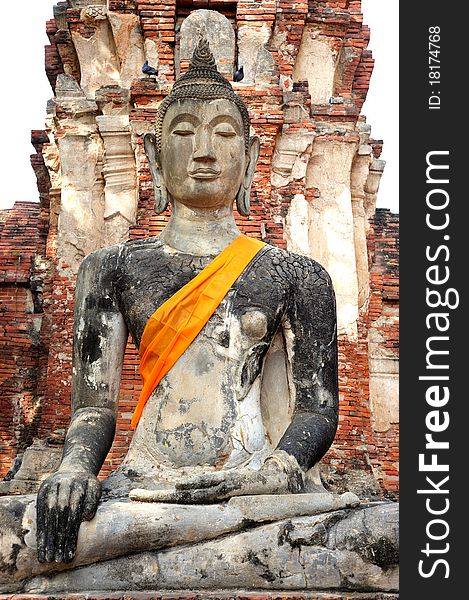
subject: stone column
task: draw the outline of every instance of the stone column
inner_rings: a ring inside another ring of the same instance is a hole
[[[106,85],[121,85],[120,64],[112,31],[107,15],[107,8],[103,6],[90,7],[82,9],[82,17],[88,26],[86,34],[79,29],[72,29],[71,36],[79,60],[81,75],[81,87],[88,98],[93,98],[96,90]]]
[[[328,103],[331,96],[333,96],[337,57],[337,51],[334,52],[326,41],[318,39],[318,28],[308,23],[304,28],[301,42],[296,59],[293,72],[293,81],[296,82],[304,80],[308,81],[312,104],[319,104]]]
[[[58,226],[58,217],[60,210],[61,189],[62,184],[60,158],[57,144],[55,142],[53,132],[54,127],[55,111],[53,106],[53,102],[48,102],[48,112],[46,120],[46,125],[49,139],[49,143],[43,145],[42,151],[44,162],[48,172],[51,185],[49,191],[49,232],[47,240],[46,253],[47,257],[55,257],[56,253],[56,238]]]
[[[309,243],[311,250],[311,256],[324,266],[331,276],[336,294],[338,318],[338,333],[353,339],[357,338],[358,300],[358,287],[357,268],[355,256],[354,226],[351,197],[350,180],[353,159],[357,149],[357,141],[338,141],[331,136],[316,137],[306,176],[306,187],[319,189],[319,197],[309,204]]]
[[[352,196],[352,208],[354,228],[354,239],[356,263],[358,286],[358,308],[361,309],[364,307],[369,296],[369,276],[367,252],[366,229],[366,222],[363,198],[356,196]]]
[[[370,379],[370,403],[373,431],[378,432],[387,432],[392,424],[399,424],[399,360],[394,352],[386,348],[385,341],[381,330],[391,326],[398,321],[398,308],[387,308],[383,313],[372,325],[369,330],[369,357]]]
[[[352,208],[354,228],[354,240],[358,285],[358,308],[361,309],[365,306],[369,296],[369,270],[367,248],[367,241],[366,237],[369,226],[367,222],[365,207],[365,188],[369,173],[370,164],[372,159],[372,149],[368,142],[371,127],[363,123],[360,127],[360,145],[352,166],[351,181]]]
[[[84,256],[101,247],[104,212],[104,188],[102,174],[103,143],[98,133],[95,118],[98,108],[95,102],[86,99],[83,91],[74,79],[65,75],[58,75],[55,101],[60,118],[56,118],[55,128],[54,132],[60,161],[60,176],[61,194],[58,218],[57,243],[57,257],[61,264],[66,264],[75,274]]]
[[[143,63],[145,59],[144,47],[145,43],[142,35],[139,16],[132,14],[122,14],[115,12],[108,12],[108,18],[112,31],[117,55],[120,65],[120,74],[122,87],[130,88],[132,80],[142,76],[141,69]],[[149,40],[149,47],[147,57],[151,65],[156,68],[158,67],[158,55],[154,56],[151,50],[156,45]]]
[[[371,162],[368,176],[365,187],[365,209],[367,228],[369,228],[369,220],[374,216],[376,207],[376,200],[379,188],[380,181],[385,167],[385,161],[377,159],[373,159]]]
[[[104,212],[104,189],[100,165],[102,161],[103,148],[101,138],[95,133],[87,132],[79,133],[68,133],[58,140],[61,161],[62,177],[61,203],[58,222],[57,256],[76,272],[81,261],[87,254],[101,247]]]
[[[135,156],[131,144],[131,137],[128,116],[122,115],[117,116],[111,115],[104,115],[96,118],[99,130],[104,143],[105,155],[103,173],[105,181],[104,224],[104,238],[101,244],[105,246],[128,240],[129,226],[135,223],[137,206],[137,186]]]
[[[309,245],[309,206],[305,191],[305,180],[306,170],[309,159],[314,138],[314,132],[301,134],[297,133],[290,135],[282,134],[278,141],[272,163],[272,171],[271,180],[273,188],[281,196],[293,192],[285,219],[284,235],[287,242],[287,250],[311,256],[311,249]]]

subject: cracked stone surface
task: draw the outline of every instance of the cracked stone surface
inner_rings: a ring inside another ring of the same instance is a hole
[[[364,507],[345,509],[315,515],[285,519],[275,523],[260,524],[240,533],[231,533],[221,539],[189,544],[182,547],[141,553],[74,569],[55,575],[34,577],[22,583],[21,591],[33,593],[52,593],[90,590],[163,589],[212,589],[311,590],[332,591],[336,590],[394,592],[398,586],[398,508],[396,504],[380,503]],[[208,511],[209,507],[199,507]]]
[[[204,329],[155,390],[146,406],[122,469],[112,477],[128,479],[123,472],[130,469],[135,480],[154,470],[153,464],[159,465],[159,479],[173,478],[171,469],[190,468],[230,468],[247,464],[259,464],[270,451],[271,444],[282,436],[278,448],[292,454],[305,470],[317,462],[332,441],[337,423],[337,384],[334,366],[336,362],[333,293],[327,273],[311,259],[267,246],[242,274],[210,319]],[[99,386],[110,379],[106,374],[109,368],[102,344],[113,327],[112,321],[120,311],[137,348],[146,323],[157,307],[184,285],[212,259],[172,252],[157,238],[149,238],[105,249],[87,257],[82,268],[84,280],[78,288],[77,305],[84,303],[82,315],[87,328],[77,324],[77,348],[83,349],[77,359],[84,374],[77,394],[84,407],[97,394],[109,393]],[[264,391],[277,396],[274,406],[283,407],[282,420],[271,418],[275,432],[265,431],[261,408],[269,403],[261,397],[261,370],[271,343],[278,331],[282,331],[282,346],[278,358],[285,368],[270,381],[283,380],[284,397],[280,397],[274,383],[263,387]],[[110,317],[103,320],[96,315],[95,303],[105,296]],[[204,408],[207,394],[214,399],[209,415]],[[86,298],[81,296],[81,289],[87,289]],[[294,421],[285,434],[288,421]],[[315,390],[311,394],[311,380]]]

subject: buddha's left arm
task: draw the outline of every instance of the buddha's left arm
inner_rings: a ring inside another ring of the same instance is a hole
[[[298,257],[290,300],[283,324],[288,356],[290,386],[294,394],[294,413],[291,423],[278,444],[277,449],[282,450],[295,458],[305,472],[320,460],[332,444],[336,432],[338,420],[338,390],[336,316],[335,297],[330,277],[324,269],[314,261],[306,257]]]

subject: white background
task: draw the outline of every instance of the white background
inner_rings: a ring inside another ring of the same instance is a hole
[[[361,112],[367,117],[367,121],[372,127],[371,138],[384,140],[383,152],[380,158],[386,161],[386,165],[382,178],[378,195],[377,206],[389,208],[394,212],[399,212],[398,182],[399,178],[398,149],[399,139],[399,73],[398,69],[399,55],[399,0],[362,0],[362,10],[364,17],[364,23],[370,27],[371,33],[370,42],[368,48],[372,50],[375,63],[367,99]]]
[[[43,128],[47,101],[53,95],[44,70],[44,46],[48,44],[45,28],[45,22],[53,17],[54,0],[24,0],[20,4],[9,1],[2,3],[2,34],[0,38],[0,74],[1,79],[0,102],[0,114],[2,118],[0,149],[1,186],[0,191],[0,208],[9,208],[16,200],[38,201],[38,194],[29,157],[34,150],[30,143],[30,130]],[[369,47],[373,51],[375,66],[368,96],[363,111],[372,127],[372,138],[385,140],[382,158],[387,161],[378,197],[378,206],[391,208],[394,212],[398,212],[398,149],[398,0],[362,0],[364,22],[371,27],[371,41]]]

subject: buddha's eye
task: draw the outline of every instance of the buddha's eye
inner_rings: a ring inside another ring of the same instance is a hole
[[[192,128],[186,127],[177,127],[171,132],[175,135],[182,136],[189,136],[194,134],[194,130]]]
[[[229,127],[223,126],[225,127],[215,127],[214,131],[214,134],[223,137],[233,137],[237,135],[235,130],[228,126]]]

